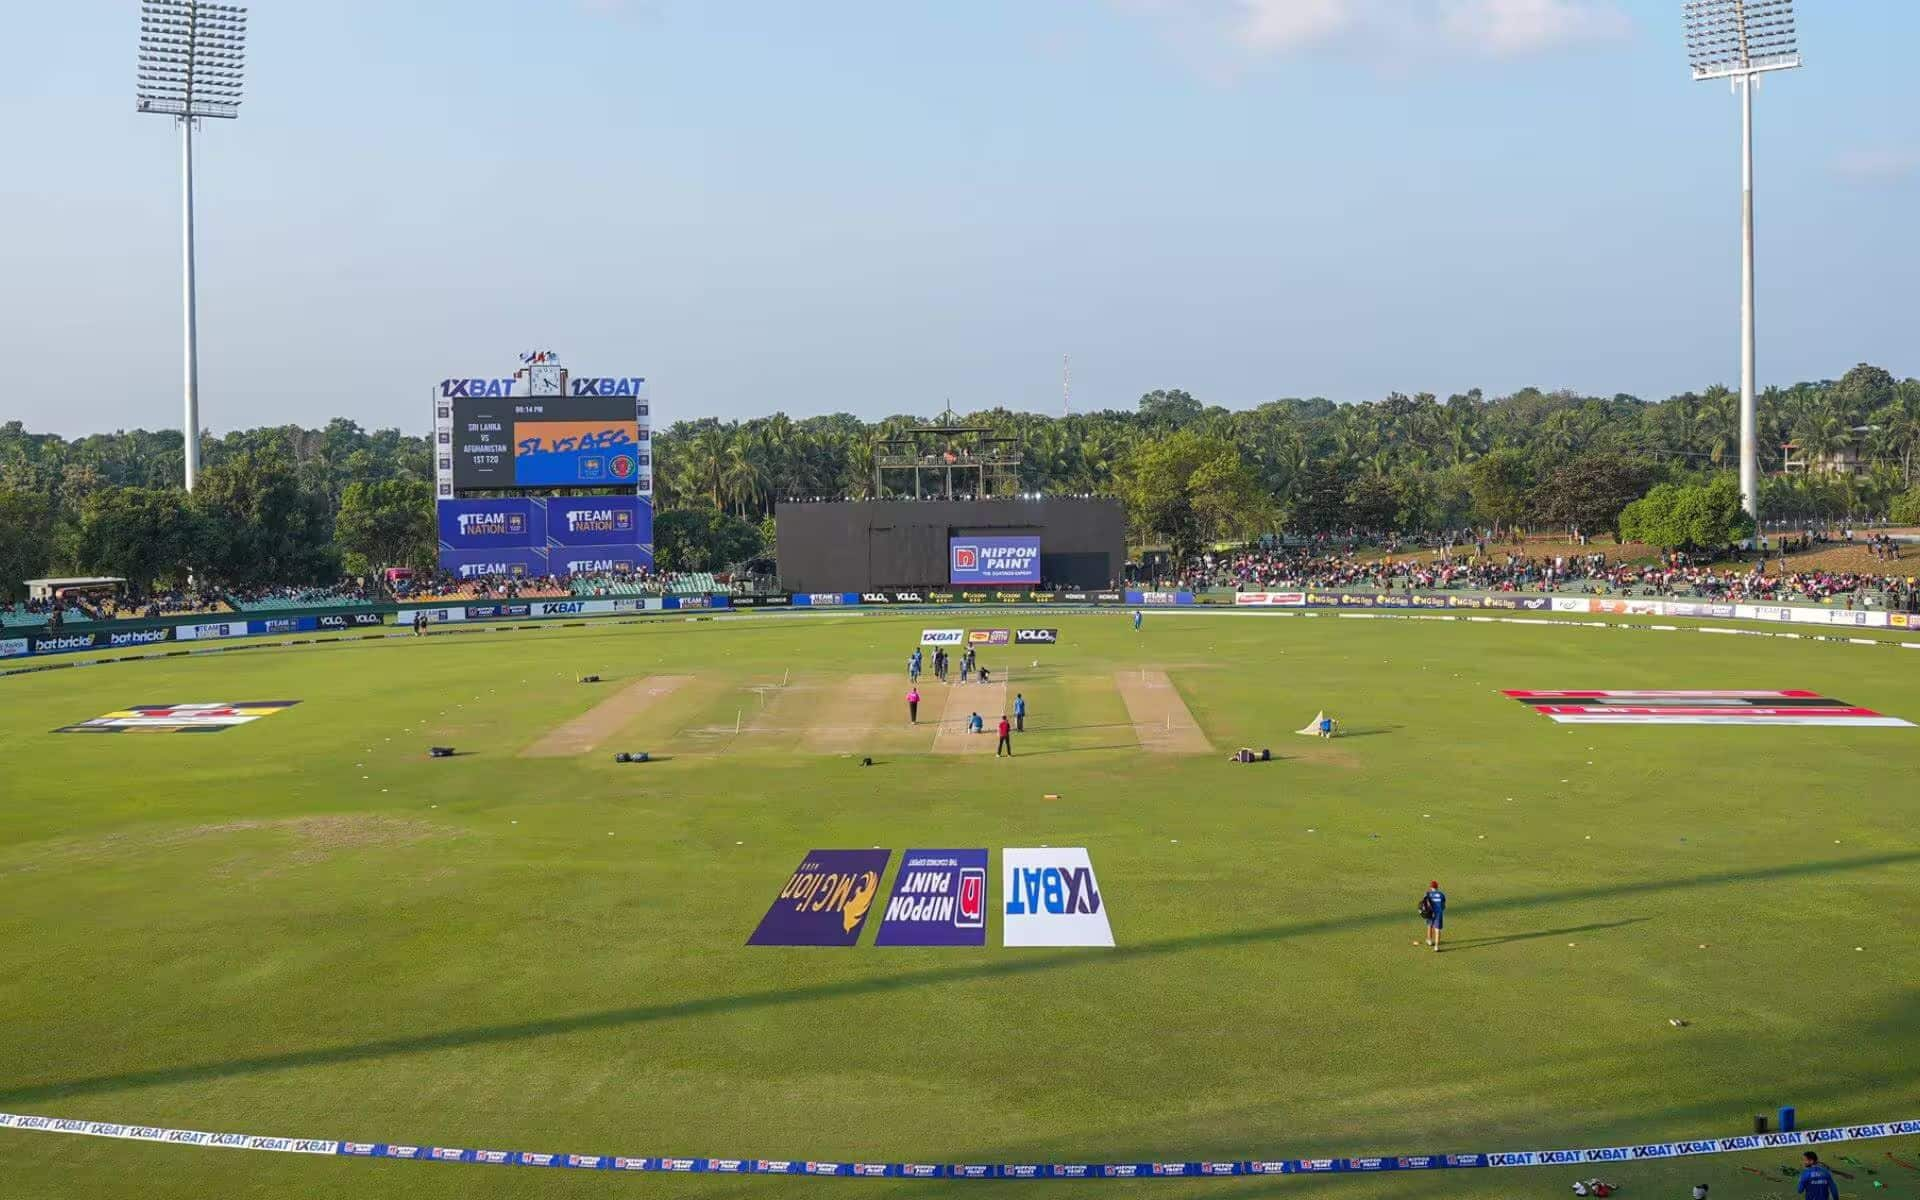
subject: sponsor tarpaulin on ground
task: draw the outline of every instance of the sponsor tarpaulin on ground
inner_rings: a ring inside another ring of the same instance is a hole
[[[811,851],[794,871],[748,941],[750,945],[854,946],[876,897],[891,851],[883,849],[843,849]]]
[[[1003,946],[1113,946],[1114,940],[1103,895],[1099,889],[1085,848],[1008,848],[1003,851]]]
[[[217,732],[277,713],[298,703],[289,699],[222,703],[183,703],[134,705],[77,724],[57,728],[55,733],[126,733]]]
[[[1806,690],[1505,690],[1503,694],[1562,724],[1615,724],[1911,727],[1911,722]]]
[[[987,534],[953,535],[949,542],[950,564],[949,582],[958,585],[987,585],[1036,584],[1040,583],[1041,538],[1036,536]]]
[[[960,629],[923,629],[920,641],[922,645],[942,646],[957,645],[961,644],[965,637],[965,632]]]
[[[986,875],[988,852],[984,849],[909,850],[904,853],[874,944],[878,946],[980,946],[985,944]]]
[[[1015,640],[1017,644],[1055,644],[1058,640],[1058,630],[1054,628],[1024,628],[1016,631]]]
[[[967,636],[967,640],[970,645],[1007,645],[1010,641],[1010,631],[1006,629],[985,629],[970,631]]]

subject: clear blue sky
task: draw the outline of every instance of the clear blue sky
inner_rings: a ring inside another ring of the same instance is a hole
[[[658,419],[848,410],[865,415],[994,405],[1058,410],[1061,354],[1072,353],[1075,407],[1123,406],[1159,386],[1238,408],[1289,395],[1365,400],[1391,391],[1552,388],[1652,396],[1737,379],[1738,109],[1726,87],[1689,81],[1676,0],[1019,0],[729,3],[724,0],[263,0],[252,7],[248,95],[241,120],[209,123],[198,156],[203,417],[212,429],[335,416],[423,431],[429,385],[445,375],[503,373],[522,349],[551,348],[582,372],[648,376]],[[178,141],[170,122],[132,111],[136,0],[27,5],[8,19],[15,54],[0,83],[9,146],[0,180],[0,342],[12,370],[0,417],[66,433],[178,422]],[[1762,384],[1837,375],[1860,359],[1920,374],[1920,72],[1920,2],[1801,0],[1802,70],[1773,78],[1758,93]]]

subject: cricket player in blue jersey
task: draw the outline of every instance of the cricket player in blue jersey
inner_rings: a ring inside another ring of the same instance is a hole
[[[1137,632],[1141,629],[1143,619],[1143,612],[1137,609],[1132,612],[1131,618],[1133,630]]]
[[[1430,887],[1422,897],[1419,907],[1421,914],[1426,919],[1427,933],[1426,941],[1435,952],[1439,952],[1444,920],[1446,897],[1436,880],[1430,882]]]
[[[1811,1200],[1838,1200],[1840,1194],[1838,1185],[1828,1167],[1819,1162],[1817,1152],[1807,1151],[1802,1154],[1805,1166],[1798,1179],[1797,1192]]]

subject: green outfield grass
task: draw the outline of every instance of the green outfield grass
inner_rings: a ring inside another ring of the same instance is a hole
[[[983,651],[1031,705],[1014,761],[943,746],[954,735],[904,724],[904,662],[922,627],[969,623],[949,616],[674,621],[363,642],[101,666],[0,680],[0,1110],[213,1130],[563,1152],[1003,1162],[1329,1156],[1607,1145],[1749,1131],[1753,1114],[1796,1103],[1804,1126],[1920,1115],[1918,729],[1564,728],[1497,694],[1500,688],[1807,688],[1920,721],[1920,655],[1884,647],[1490,624],[1153,614],[1137,636],[1121,615],[998,616],[995,623],[1058,626],[1060,645]],[[1710,1181],[1715,1199],[1791,1191],[1738,1168],[1776,1169],[1787,1152],[1612,1168],[1203,1182],[982,1184],[641,1177],[233,1153],[0,1131],[0,1194],[48,1197],[734,1195],[1060,1192],[1495,1197],[1555,1193],[1596,1172],[1652,1197]],[[753,948],[743,943],[804,852],[821,848],[989,847],[989,901],[998,902],[1002,846],[1087,846],[1119,944],[1113,949],[1002,949],[995,916],[985,949],[875,949],[876,913],[855,949]],[[62,736],[48,731],[136,703],[297,699],[295,708],[216,735]],[[1214,751],[1188,755],[1144,751],[1114,676],[1163,669]],[[553,729],[648,676],[686,676],[587,754],[519,757]],[[1423,952],[1415,900],[1435,876],[1450,894],[1448,954]],[[973,702],[923,678],[924,718],[960,718]],[[1920,1178],[1865,1144],[1890,1197],[1920,1194]],[[1349,731],[1329,744],[1290,733],[1323,708]],[[1237,745],[1270,746],[1283,761],[1248,767],[1223,761]],[[617,749],[649,750],[664,761],[620,767]]]

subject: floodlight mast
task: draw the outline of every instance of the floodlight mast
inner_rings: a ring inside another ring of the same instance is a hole
[[[193,197],[193,133],[196,123],[203,118],[236,119],[243,89],[246,8],[191,0],[142,0],[136,111],[173,116],[181,131],[182,180],[184,483],[189,492],[196,484],[200,459],[197,372],[197,345]]]
[[[1742,373],[1740,407],[1740,485],[1745,511],[1758,522],[1758,461],[1756,401],[1754,223],[1753,194],[1753,91],[1762,73],[1800,67],[1792,0],[1690,0],[1682,6],[1692,77],[1697,81],[1728,78],[1742,99]]]

